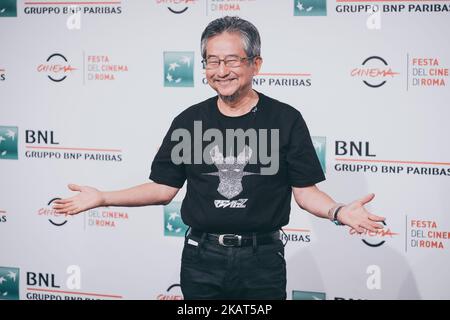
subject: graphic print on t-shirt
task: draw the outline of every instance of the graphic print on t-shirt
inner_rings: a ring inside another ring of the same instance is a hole
[[[210,154],[212,160],[219,172],[207,173],[203,174],[217,176],[219,177],[219,184],[217,191],[223,196],[228,199],[230,199],[238,195],[243,191],[242,182],[243,176],[258,174],[259,173],[245,172],[244,168],[247,164],[252,154],[252,150],[249,146],[245,145],[241,153],[239,153],[237,157],[231,155],[224,158],[222,153],[219,150],[218,145],[211,149]],[[245,207],[245,202],[249,199],[241,199],[232,201],[226,200],[215,200],[215,207]]]

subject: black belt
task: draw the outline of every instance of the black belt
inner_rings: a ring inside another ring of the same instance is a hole
[[[250,246],[254,244],[254,240],[256,240],[256,245],[267,244],[272,243],[280,239],[280,235],[279,231],[274,231],[267,233],[256,233],[254,237],[253,234],[249,233],[241,234],[222,234],[208,233],[197,230],[192,229],[189,233],[195,237],[202,238],[205,234],[204,239],[219,245],[226,246],[235,247]]]

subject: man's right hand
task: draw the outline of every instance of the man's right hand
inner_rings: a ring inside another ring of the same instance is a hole
[[[75,184],[69,184],[68,186],[70,190],[79,192],[78,194],[72,197],[58,200],[54,201],[53,209],[55,209],[56,213],[63,214],[74,215],[84,211],[104,205],[104,201],[102,192],[95,188],[87,186],[79,186]]]

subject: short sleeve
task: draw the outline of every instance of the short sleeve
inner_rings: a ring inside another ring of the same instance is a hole
[[[289,140],[289,145],[286,158],[288,166],[288,176],[290,185],[294,187],[305,187],[310,186],[325,180],[325,177],[315,150],[311,138],[309,131],[305,122],[300,113],[299,113],[292,127]]]
[[[177,141],[171,141],[172,132],[179,127],[177,119],[175,118],[170,127],[164,138],[162,143],[154,159],[151,166],[151,172],[149,178],[157,183],[166,185],[177,188],[181,188],[186,180],[186,175],[185,166],[183,163],[179,164],[174,163],[171,158],[171,153],[174,146],[176,145]]]

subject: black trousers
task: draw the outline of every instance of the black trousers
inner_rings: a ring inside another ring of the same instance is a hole
[[[182,254],[181,271],[180,275],[181,281],[181,289],[185,299],[269,299],[286,300],[286,264],[284,256],[284,246],[282,240],[275,240],[268,244],[239,247],[225,247],[213,242],[187,234]]]

